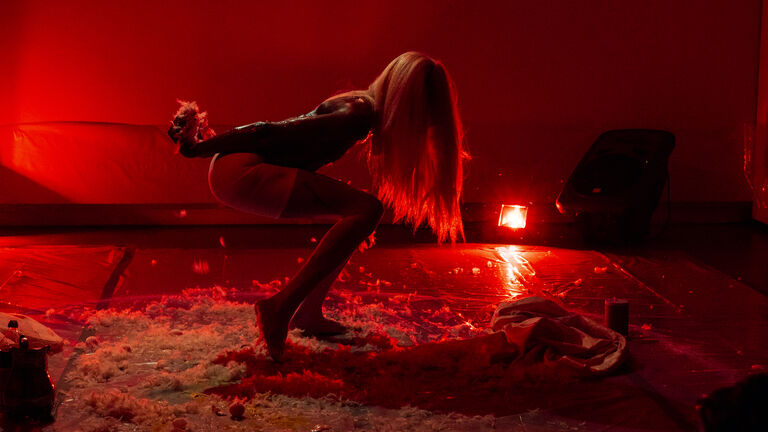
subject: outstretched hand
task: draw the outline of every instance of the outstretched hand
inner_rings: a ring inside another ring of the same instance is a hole
[[[196,102],[189,102],[178,100],[180,106],[173,119],[167,132],[170,138],[178,145],[176,153],[179,153],[186,157],[195,157],[195,148],[197,143],[203,140],[211,138],[216,135],[212,128],[208,128],[207,112],[200,112]]]

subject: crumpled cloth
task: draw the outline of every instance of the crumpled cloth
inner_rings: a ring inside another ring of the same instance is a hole
[[[543,362],[555,367],[562,367],[580,377],[599,376],[612,372],[621,365],[628,355],[625,337],[618,333],[586,317],[570,312],[553,302],[540,297],[530,297],[511,302],[502,302],[497,308],[491,320],[492,329],[505,333],[507,343],[514,348],[518,356],[515,361],[530,364]]]
[[[63,347],[63,339],[52,330],[39,322],[25,315],[4,313],[0,312],[0,351],[6,351],[12,348],[18,348],[18,344],[12,330],[6,327],[9,321],[15,319],[18,323],[18,333],[26,337],[29,341],[29,345],[30,349],[40,349],[45,347],[49,347],[49,353],[56,353],[62,351]]]

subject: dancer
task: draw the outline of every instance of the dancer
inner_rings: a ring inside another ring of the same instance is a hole
[[[200,113],[195,102],[182,104],[167,134],[179,145],[178,152],[187,157],[213,157],[209,171],[209,185],[214,196],[224,204],[239,210],[277,218],[313,217],[332,218],[336,221],[297,273],[280,292],[256,304],[258,324],[270,355],[276,362],[283,352],[289,326],[298,328],[308,335],[344,334],[345,326],[323,317],[322,304],[331,285],[357,247],[372,236],[386,205],[393,209],[395,222],[404,221],[417,227],[426,222],[436,234],[438,241],[464,239],[459,203],[462,191],[462,164],[469,156],[465,149],[453,82],[442,63],[418,52],[407,52],[394,59],[366,90],[349,91],[329,98],[309,113],[279,122],[256,122],[216,136],[207,125],[206,113]],[[338,159],[355,144],[364,146],[376,196],[354,188],[345,183],[314,172],[319,168]]]

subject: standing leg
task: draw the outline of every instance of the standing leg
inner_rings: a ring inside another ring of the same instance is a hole
[[[291,196],[281,217],[334,217],[339,219],[321,240],[316,248],[299,271],[283,290],[268,299],[258,303],[256,307],[262,332],[271,356],[276,360],[282,354],[290,320],[303,302],[320,283],[343,265],[359,244],[373,232],[383,213],[383,206],[376,197],[351,187],[341,182],[322,175],[300,170],[297,176]]]
[[[348,329],[342,324],[324,317],[322,311],[322,305],[331,287],[347,263],[348,259],[341,264],[316,286],[305,299],[295,314],[290,324],[291,328],[297,328],[301,329],[304,335],[313,336],[327,336],[343,334]]]

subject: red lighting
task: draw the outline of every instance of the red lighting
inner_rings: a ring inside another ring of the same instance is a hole
[[[498,225],[516,229],[521,229],[525,228],[528,208],[526,206],[518,205],[502,205]]]

